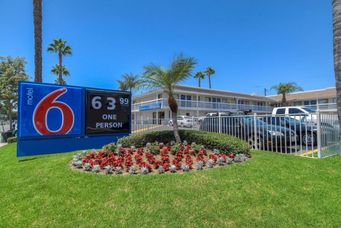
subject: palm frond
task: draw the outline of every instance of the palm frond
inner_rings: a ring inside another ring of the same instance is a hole
[[[170,69],[165,69],[157,65],[153,64],[148,65],[144,67],[144,71],[142,79],[142,84],[145,88],[149,88],[153,89],[160,88],[165,89],[169,95],[173,94],[174,85],[178,84],[189,77],[196,63],[195,59],[190,57],[186,58],[181,55],[177,55],[174,59],[169,68]]]
[[[70,73],[67,68],[63,65],[64,66],[59,66],[57,63],[56,65],[52,67],[51,72],[54,74],[59,75],[60,73],[65,76],[69,76],[70,74]]]

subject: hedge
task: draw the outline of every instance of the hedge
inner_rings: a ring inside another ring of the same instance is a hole
[[[10,137],[7,139],[7,143],[12,143],[17,142],[17,137]]]
[[[4,142],[8,142],[8,139],[15,136],[16,135],[12,132],[14,131],[5,131],[7,132],[2,132],[1,135],[4,141]]]
[[[13,143],[17,141],[17,137],[10,137],[7,139],[7,143]]]
[[[185,140],[189,143],[195,142],[195,143],[204,145],[208,149],[212,150],[217,149],[227,154],[232,153],[243,153],[250,156],[250,149],[248,144],[238,138],[229,135],[209,132],[190,130],[179,130],[179,134],[182,140]],[[173,131],[156,131],[142,134],[137,134],[125,137],[119,139],[117,143],[122,145],[124,147],[131,147],[129,146],[141,147],[145,146],[149,142],[156,142],[168,143],[175,140],[173,133]]]

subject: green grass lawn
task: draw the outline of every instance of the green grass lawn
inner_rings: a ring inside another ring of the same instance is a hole
[[[39,156],[19,162],[15,155],[15,145],[13,144],[0,148],[0,227],[17,226],[59,226],[142,226],[146,227],[165,226],[265,226],[269,227],[282,226],[288,227],[297,226],[341,226],[341,157],[335,157],[318,160],[258,151],[252,153],[253,158],[246,162],[225,167],[182,174],[173,174],[141,176],[109,176],[83,173],[71,170],[68,163],[73,153]]]

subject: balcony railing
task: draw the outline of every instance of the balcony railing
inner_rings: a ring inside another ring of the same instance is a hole
[[[209,111],[246,111],[250,110],[254,112],[263,112],[268,113],[272,112],[273,107],[269,106],[256,105],[248,104],[239,104],[231,103],[215,102],[195,101],[183,100],[177,99],[177,104],[178,102],[179,109],[183,109]],[[168,103],[167,99],[157,99],[135,104],[133,106],[133,111],[136,112],[138,111],[153,110],[165,108],[168,108]],[[336,103],[326,103],[328,104],[310,105],[303,106],[310,108],[317,110],[317,109],[322,110],[336,110]]]
[[[307,105],[303,106],[306,107],[316,110],[336,110],[337,108],[337,104],[335,103],[327,103],[325,104],[311,105]]]
[[[211,110],[220,111],[246,111],[250,110],[258,112],[271,112],[273,107],[267,106],[256,105],[246,104],[227,103],[219,102],[215,102],[195,101],[183,100],[177,99],[177,102],[180,110],[181,109],[204,110],[207,111]],[[133,105],[133,111],[140,111],[151,110],[155,109],[168,108],[168,103],[167,99],[158,99],[139,103]]]

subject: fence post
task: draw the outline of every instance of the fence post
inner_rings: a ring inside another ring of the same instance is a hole
[[[321,158],[321,121],[320,117],[321,119],[319,108],[316,112],[317,122],[317,144],[318,154],[318,158]]]
[[[222,131],[222,130],[221,127],[222,129],[221,118],[221,114],[222,113],[218,112],[218,123],[219,133],[223,132]]]
[[[254,124],[254,146],[256,150],[258,149],[257,140],[258,140],[257,131],[257,123],[256,125],[257,119],[257,115],[258,114],[254,113],[254,122],[253,120]]]

